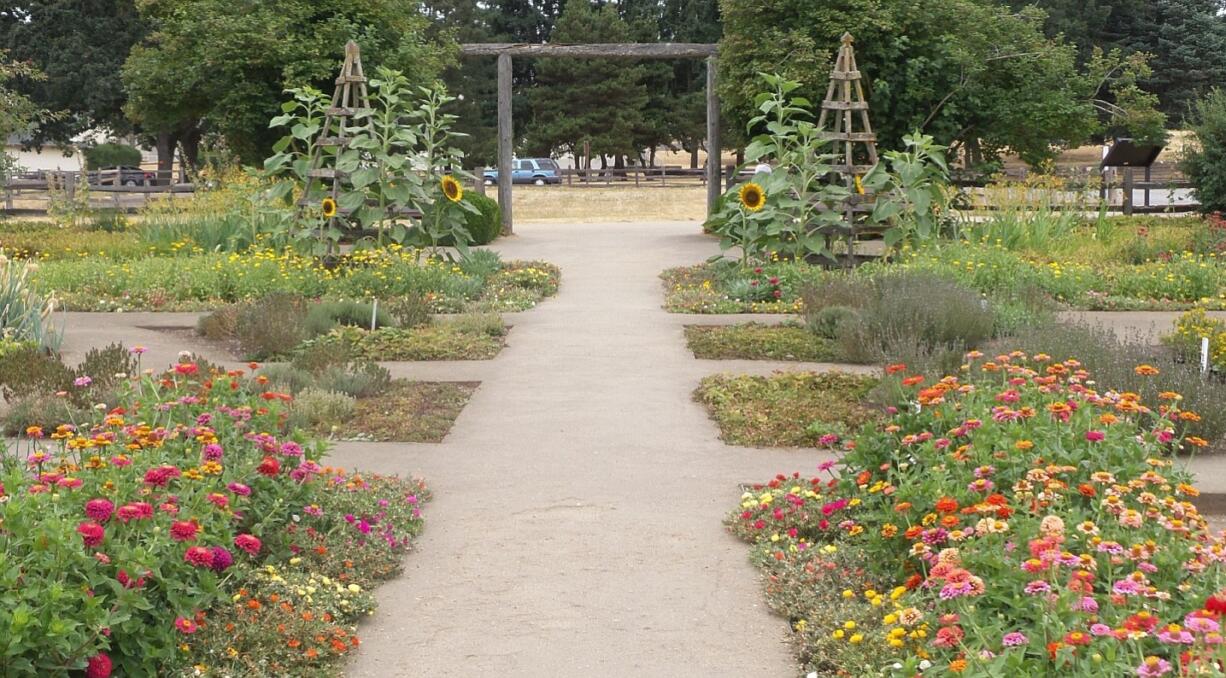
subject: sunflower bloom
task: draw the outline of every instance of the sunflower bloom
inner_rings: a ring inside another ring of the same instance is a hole
[[[766,205],[766,195],[763,188],[759,184],[752,182],[746,182],[739,190],[739,199],[743,206],[751,211],[759,211]]]
[[[322,214],[325,218],[330,219],[336,216],[338,210],[336,201],[331,197],[325,197],[321,202],[321,208]]]
[[[444,195],[453,202],[459,202],[463,196],[463,188],[459,181],[449,175],[445,175],[441,180],[440,184]]]

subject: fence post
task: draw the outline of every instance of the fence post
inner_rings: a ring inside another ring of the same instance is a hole
[[[1122,202],[1124,215],[1129,216],[1133,214],[1134,171],[1132,167],[1127,167],[1124,169],[1123,182],[1123,191]]]
[[[734,165],[727,165],[725,168],[725,173],[726,179],[725,190],[730,190],[734,186],[736,174]]]
[[[1150,187],[1149,185],[1152,179],[1151,166],[1147,165],[1145,168],[1145,174],[1144,179],[1147,185],[1144,190],[1144,205],[1149,208],[1150,204]],[[1168,199],[1168,204],[1173,201],[1173,194]]]

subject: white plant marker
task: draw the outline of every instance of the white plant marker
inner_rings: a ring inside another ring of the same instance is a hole
[[[1202,337],[1201,346],[1201,368],[1202,374],[1206,374],[1209,369],[1209,349],[1210,343],[1208,337]]]
[[[371,326],[370,328],[372,332],[376,330],[376,324],[378,303],[378,299],[376,297],[373,301],[372,308]]]

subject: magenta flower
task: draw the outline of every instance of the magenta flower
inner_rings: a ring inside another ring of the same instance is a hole
[[[234,541],[235,546],[253,556],[258,554],[262,545],[261,541],[253,535],[249,534],[239,534]]]
[[[184,557],[184,561],[196,567],[207,568],[212,568],[214,565],[214,555],[213,551],[206,547],[200,546],[191,546],[185,552]]]
[[[1140,665],[1136,668],[1136,674],[1142,678],[1157,678],[1170,672],[1172,667],[1170,663],[1164,659],[1154,656],[1147,656]]]
[[[1016,631],[1005,634],[1002,638],[1002,644],[1007,647],[1013,647],[1026,645],[1029,641],[1027,637],[1021,632]]]
[[[105,532],[102,526],[95,522],[91,521],[86,521],[78,525],[77,531],[82,537],[84,545],[91,548],[101,544],[105,536]]]
[[[85,506],[85,515],[98,523],[105,523],[111,516],[114,512],[114,504],[105,498],[97,498],[87,502]]]
[[[1105,434],[1103,432],[1095,430],[1085,432],[1085,439],[1090,442],[1100,442],[1105,438]]]

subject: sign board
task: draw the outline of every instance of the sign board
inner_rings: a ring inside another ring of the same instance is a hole
[[[1153,164],[1164,147],[1159,145],[1134,143],[1132,139],[1116,139],[1104,156],[1101,163],[1101,167],[1148,167]]]

